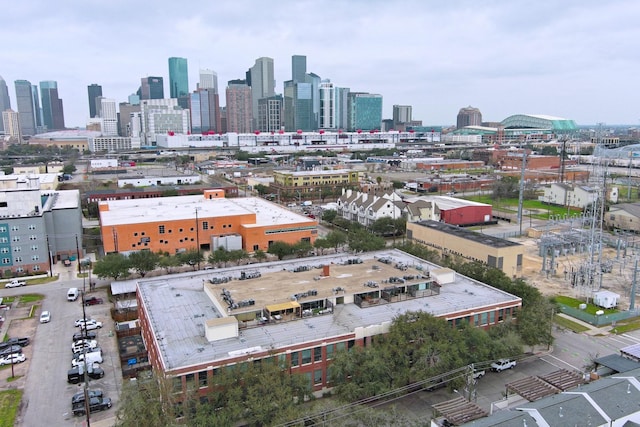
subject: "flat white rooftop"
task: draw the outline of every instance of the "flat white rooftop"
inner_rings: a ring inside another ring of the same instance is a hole
[[[315,221],[303,215],[297,214],[278,205],[257,197],[205,199],[204,195],[190,195],[185,196],[107,201],[99,203],[109,205],[109,211],[100,211],[101,225],[106,226],[191,219],[195,220],[196,210],[200,219],[243,215],[256,213],[256,224],[242,224],[246,227],[255,227],[275,225],[308,223],[314,226]]]
[[[239,354],[271,350],[276,351],[281,348],[350,334],[357,328],[383,324],[406,312],[420,310],[441,316],[473,308],[480,308],[502,303],[517,303],[521,299],[505,292],[457,274],[454,282],[441,285],[439,294],[361,308],[353,303],[335,305],[332,313],[241,329],[239,336],[209,342],[205,336],[205,321],[228,316],[218,302],[210,299],[204,291],[204,283],[212,277],[239,276],[241,271],[260,271],[263,278],[233,282],[233,286],[260,287],[262,279],[268,280],[268,276],[304,264],[336,264],[355,257],[348,254],[336,255],[235,267],[137,280],[139,295],[150,316],[150,325],[159,344],[165,368],[169,370],[207,363],[223,361]],[[423,271],[437,271],[440,267],[397,250],[388,250],[358,255],[365,265],[383,265],[376,260],[383,257],[390,257],[394,263],[404,263],[410,267],[405,273],[398,270],[397,275],[414,274]],[[362,292],[368,289],[359,282],[354,284]],[[350,281],[346,273],[334,279]],[[291,272],[291,280],[295,280],[297,273]],[[226,284],[214,285],[220,289]],[[355,269],[363,265],[354,265]]]

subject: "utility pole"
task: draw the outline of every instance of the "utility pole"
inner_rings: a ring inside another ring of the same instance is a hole
[[[523,208],[524,184],[525,180],[526,162],[526,147],[524,147],[522,155],[522,165],[520,182],[519,191],[519,196],[517,217],[519,226],[519,234],[522,235]]]
[[[632,311],[635,309],[636,286],[637,273],[638,265],[638,258],[636,258],[634,267],[633,278],[630,297],[630,306],[629,310]]]
[[[196,207],[195,210],[196,231],[196,239],[197,251],[198,255],[197,260],[198,270],[200,270],[200,252],[199,233],[199,229],[198,212],[200,208],[201,207]]]
[[[78,274],[81,274],[81,272],[80,257],[78,235],[75,236],[76,242],[77,257],[78,269]]]

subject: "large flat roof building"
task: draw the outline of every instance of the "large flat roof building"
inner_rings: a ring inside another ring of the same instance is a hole
[[[370,344],[375,335],[386,333],[395,317],[410,311],[425,311],[448,321],[452,327],[462,322],[485,328],[501,323],[514,316],[521,304],[520,298],[397,250],[387,250],[355,256],[343,254],[234,267],[209,271],[136,280],[141,329],[152,366],[158,371],[173,377],[177,387],[186,389],[194,378],[202,379],[200,392],[205,392],[219,368],[228,365],[277,356],[283,363],[290,364],[292,372],[308,374],[315,392],[327,387],[327,368],[335,353],[341,349]],[[392,284],[381,284],[391,277],[405,277]]]
[[[228,199],[224,198],[224,190],[205,190],[203,195],[178,196],[149,199],[119,200],[103,201],[99,202],[100,222],[105,253],[130,252],[142,250],[178,252],[195,248],[199,245],[203,250],[216,249],[218,245],[232,245],[234,249],[243,249],[251,253],[259,249],[266,251],[274,241],[282,241],[289,243],[295,243],[305,240],[313,244],[317,234],[317,222],[305,216],[294,213],[264,199],[253,197]]]
[[[515,277],[521,274],[523,267],[523,256],[524,250],[521,244],[489,235],[440,222],[430,220],[411,223],[407,223],[407,237],[416,242],[437,249],[444,255],[460,256],[466,259],[485,263],[489,266],[502,270],[505,274]]]

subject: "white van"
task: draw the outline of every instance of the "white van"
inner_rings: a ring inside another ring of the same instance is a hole
[[[76,301],[79,295],[79,289],[74,287],[69,289],[67,295],[67,300],[70,301]]]

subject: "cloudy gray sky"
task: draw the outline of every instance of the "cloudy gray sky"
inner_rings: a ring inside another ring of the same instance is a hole
[[[481,109],[484,121],[498,121],[517,113],[547,114],[574,119],[579,124],[640,124],[639,98],[640,52],[640,2],[636,0],[494,0],[480,1],[390,0],[232,0],[157,0],[153,1],[107,0],[26,0],[18,2],[0,1],[1,23],[0,74],[8,83],[12,106],[15,110],[14,80],[26,79],[35,84],[43,80],[56,80],[64,103],[66,126],[84,126],[88,115],[87,84],[102,84],[104,96],[123,101],[139,87],[141,76],[163,75],[168,95],[168,57],[187,57],[191,90],[195,87],[199,67],[217,71],[220,88],[229,80],[242,77],[258,56],[274,57],[277,93],[282,93],[283,81],[291,78],[291,55],[307,55],[307,70],[353,91],[378,93],[384,96],[384,117],[390,117],[393,104],[413,105],[413,117],[427,124],[453,124],[459,108],[470,105]]]

